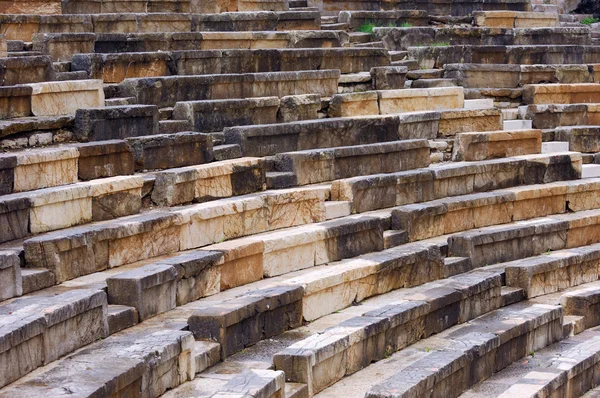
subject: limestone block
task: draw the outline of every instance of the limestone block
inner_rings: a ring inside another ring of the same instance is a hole
[[[91,197],[89,197],[90,190],[90,186],[85,183],[80,184],[75,184],[64,187],[59,187],[49,188],[32,193],[30,197],[32,205],[30,212],[30,224],[29,228],[31,233],[35,234],[87,223],[92,221],[92,206]]]
[[[108,288],[108,299],[111,304],[117,304],[130,306],[136,308],[138,312],[140,321],[169,310],[175,308],[176,304],[176,298],[177,272],[173,266],[165,264],[151,264],[108,278],[106,281]]]
[[[55,62],[69,62],[74,54],[83,53],[90,53],[94,51],[95,35],[92,33],[40,33],[33,35],[32,39],[33,43],[33,51],[37,51],[45,55],[50,55]]]
[[[169,53],[132,53],[123,54],[95,54],[83,53],[72,55],[71,71],[86,71],[88,76],[94,79],[101,79],[106,83],[119,83],[128,78],[163,76],[171,74],[168,68]],[[146,50],[154,44],[152,43],[144,43],[145,48],[141,50]],[[161,51],[167,51],[169,48],[159,49],[150,48],[150,50]],[[161,43],[163,48],[168,39],[164,39]],[[136,36],[137,42],[145,37]],[[95,47],[98,47],[97,37]],[[152,41],[152,36],[147,40]],[[133,43],[128,45],[133,47]],[[127,36],[123,39],[127,40]]]
[[[26,85],[32,88],[31,107],[33,115],[38,116],[53,116],[75,114],[76,110],[82,108],[104,107],[104,94],[103,85],[101,80],[79,80],[77,81],[49,82],[43,83],[34,83]]]
[[[14,169],[17,165],[17,159],[15,155],[9,154],[0,154],[0,195],[4,195],[12,193],[14,188]]]
[[[116,305],[108,305],[107,315],[109,331],[109,336],[120,331],[136,325],[138,322],[138,317],[137,310],[132,307]]]
[[[496,64],[492,65],[482,64],[446,64],[444,67],[444,77],[449,78],[456,79],[458,84],[466,88],[478,88],[482,87],[495,88],[514,88],[518,87],[521,81],[522,75],[521,67],[529,67],[529,65],[500,65]]]
[[[318,119],[318,112],[321,108],[321,99],[319,95],[307,94],[303,95],[286,96],[281,98],[277,119],[281,122],[285,123],[303,120]]]
[[[234,240],[236,241],[223,242],[213,245],[203,249],[222,253],[223,259],[220,265],[221,281],[220,290],[226,290],[234,287],[241,286],[262,279],[263,275],[263,257],[264,245],[262,241],[251,237]]]
[[[124,33],[134,33],[138,32],[137,21],[136,14],[96,14],[92,15],[93,31],[96,33],[111,33],[115,32]]]
[[[4,86],[11,86],[20,84],[50,81],[52,78],[52,59],[48,56],[31,56],[29,57],[11,57],[0,60],[0,77]]]
[[[202,164],[211,162],[214,156],[213,151],[213,141],[210,135],[204,133],[188,132],[183,132],[174,134],[160,134],[126,138],[126,141],[134,155],[135,167],[137,171],[147,170],[166,169],[185,166]]]
[[[561,305],[564,309],[566,315],[577,316],[583,316],[586,330],[600,324],[600,319],[598,319],[597,310],[599,302],[598,286],[589,286],[589,287],[578,289],[571,292],[568,292],[561,297]]]
[[[346,117],[355,116],[378,115],[380,112],[377,92],[372,91],[370,92],[362,92],[346,94],[336,94],[331,99],[328,114],[331,117]]]
[[[159,260],[158,263],[173,266],[177,272],[177,284],[176,305],[180,306],[198,299],[218,293],[221,286],[221,269],[220,265],[223,260],[223,253],[216,251],[203,250],[194,252],[186,253],[171,257],[164,260]]]
[[[126,106],[111,106],[100,109],[77,109],[75,116],[75,126],[74,133],[78,140],[83,141],[102,141],[125,138],[158,134],[158,107],[150,105],[130,105]]]
[[[143,32],[147,33],[154,32],[188,32],[192,31],[192,20],[190,14],[182,14],[170,13],[136,14],[137,28],[137,32]]]
[[[496,109],[479,109],[477,110],[469,110],[443,111],[440,118],[438,135],[443,136],[453,136],[458,133],[467,132],[497,131],[503,129],[502,120],[502,114],[500,110]]]
[[[5,58],[7,55],[7,43],[6,36],[4,35],[0,35],[0,58]]]
[[[14,252],[6,250],[0,252],[0,302],[14,297],[19,296],[23,293],[22,285],[21,262],[18,255]]]
[[[301,309],[302,288],[298,286],[282,286],[269,289],[257,290],[227,301],[196,311],[188,320],[189,328],[197,339],[208,339],[216,341],[221,344],[221,357],[225,358],[246,347],[254,344],[263,339],[272,337],[285,331],[300,326],[302,318]]]
[[[273,193],[267,192],[264,197],[266,208],[267,206],[267,229],[271,230],[324,221],[325,219],[325,206],[324,204],[329,192],[326,188],[311,187],[307,189],[298,188],[283,190],[278,190]]]
[[[579,84],[555,84],[533,85],[525,85],[523,93],[523,99],[526,104],[568,104],[591,103],[597,103],[600,99],[600,91],[595,83],[581,83]]]
[[[17,154],[17,165],[14,169],[14,192],[20,192],[49,187],[71,184],[77,182],[78,166],[77,168],[78,149],[71,147],[60,148],[39,149]]]
[[[21,1],[17,0],[4,0],[0,2],[0,13],[5,14],[61,14],[61,0],[25,0]]]
[[[464,107],[464,98],[463,89],[459,87],[445,87],[443,88],[419,89],[395,90],[388,90],[379,92],[379,104],[381,114],[388,114],[429,110],[449,109],[460,108]]]
[[[515,21],[517,17],[517,13],[513,11],[478,11],[473,13],[474,23],[476,26],[480,26],[500,28],[511,28],[515,27]]]
[[[283,372],[279,371],[252,369],[235,376],[231,379],[212,396],[215,397],[228,397],[245,396],[250,393],[255,396],[269,398],[273,398],[284,397],[285,391],[285,376]]]
[[[207,132],[217,132],[221,131],[226,127],[242,125],[263,124],[275,123],[280,102],[278,97],[268,97],[264,98],[237,99],[225,100],[200,101],[186,102],[178,102],[175,106],[173,112],[174,119],[183,120],[188,120],[193,128],[198,131]]]
[[[32,112],[31,102],[32,100],[32,90],[30,87],[18,86],[10,86],[8,87],[0,87],[0,120],[7,119],[30,116]]]
[[[371,68],[370,73],[372,77],[372,81],[373,89],[378,90],[391,90],[404,88],[408,68],[403,66],[380,66]]]
[[[275,234],[270,234],[260,238],[264,245],[263,264],[263,272],[266,277],[271,277],[315,266],[316,244],[319,238],[318,233],[318,227],[306,226],[298,231],[280,231]]]
[[[102,179],[89,182],[89,195],[91,198],[91,208],[93,221],[99,221],[122,217],[139,213],[142,206],[142,189],[144,182],[143,176],[119,176],[115,177]]]
[[[133,153],[127,145],[125,141],[119,140],[109,140],[98,143],[93,142],[74,145],[79,153],[78,162],[78,178],[81,180],[91,180],[106,177],[112,177],[120,175],[129,175],[134,173],[134,158]]]
[[[462,160],[467,161],[481,160],[530,154],[537,154],[541,153],[542,134],[540,130],[520,130],[522,131],[500,132],[472,133],[460,133],[456,135],[455,143],[453,147],[453,159],[458,161]]]

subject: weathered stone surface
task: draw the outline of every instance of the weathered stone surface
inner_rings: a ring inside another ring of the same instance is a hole
[[[133,174],[135,170],[134,157],[133,153],[125,141],[119,140],[110,140],[99,143],[94,142],[78,144],[73,145],[79,153],[78,160],[78,178],[81,180],[91,180],[99,178]]]
[[[33,50],[45,55],[50,55],[54,61],[63,62],[70,61],[73,55],[79,53],[90,53],[94,51],[95,34],[89,33],[40,33],[33,35],[32,39],[33,43]]]
[[[4,86],[11,86],[21,84],[42,82],[51,80],[52,76],[52,59],[48,56],[30,56],[26,57],[11,57],[0,59],[0,80]]]
[[[32,112],[32,88],[24,86],[10,86],[6,87],[0,87],[0,119],[9,119],[30,116]],[[2,136],[10,134],[10,128],[9,131],[3,131]]]
[[[262,339],[271,337],[301,325],[302,317],[302,307],[301,302],[303,291],[300,286],[282,286],[266,290],[258,290],[228,301],[195,312],[188,320],[189,328],[197,339],[207,339],[217,341],[221,346],[221,357],[224,358],[251,345],[255,344]]]
[[[186,166],[192,164],[199,164],[208,163],[213,160],[213,142],[210,135],[204,133],[186,132],[172,134],[162,134],[127,138],[126,141],[133,152],[135,161],[135,166],[136,170],[144,170],[165,169]]]
[[[50,82],[40,83],[34,83],[26,85],[32,89],[31,100],[31,112],[36,116],[53,116],[75,114],[77,109],[84,108],[104,107],[104,92],[101,80],[81,80],[77,81]]]
[[[19,296],[23,293],[21,267],[21,261],[18,255],[12,251],[7,250],[5,251],[0,251],[0,302],[14,297]]]
[[[97,79],[101,79],[106,83],[119,83],[128,78],[132,78],[162,76],[169,75],[168,61],[170,60],[170,55],[168,52],[142,53],[100,54],[88,54],[94,50],[87,53],[79,53],[72,56],[71,71],[85,71],[89,78]],[[127,45],[134,46],[126,41]]]
[[[216,132],[221,131],[226,127],[246,125],[275,123],[280,103],[279,97],[264,97],[260,98],[220,100],[197,101],[189,102],[178,102],[175,106],[173,112],[174,119],[184,120],[188,120],[197,131],[208,132]]]
[[[277,121],[281,123],[293,122],[303,120],[318,119],[318,112],[321,108],[321,96],[314,94],[306,94],[304,95],[295,95],[282,97],[280,100],[280,104],[277,116]]]
[[[0,4],[0,12],[4,14],[61,14],[61,0],[26,0],[22,1],[8,0],[3,0]]]
[[[58,186],[77,182],[77,169],[78,152],[77,148],[69,147],[62,148],[37,149],[25,152],[16,152],[17,164],[14,170],[14,179],[13,192],[21,192],[50,187]]]
[[[74,132],[78,141],[102,141],[142,136],[152,136],[158,134],[158,124],[159,118],[157,106],[147,105],[129,105],[127,106],[111,106],[99,109],[92,108],[88,109],[77,109],[75,116],[75,121]]]
[[[371,68],[370,72],[372,79],[372,85],[374,90],[392,90],[404,88],[408,68],[403,66],[382,66]]]
[[[337,91],[337,83],[339,76],[339,70],[323,70],[321,71],[279,72],[248,74],[226,75],[188,76],[175,76],[141,79],[126,79],[119,87],[119,91],[122,96],[137,98],[139,104],[154,104],[160,107],[172,106],[179,101],[192,101],[196,100],[242,98],[271,96],[275,95],[279,97],[295,94],[318,94],[324,96],[330,96]]]
[[[303,151],[279,154],[273,158],[273,169],[279,172],[293,172],[296,177],[296,182],[299,186],[344,178],[352,176],[393,172],[429,166],[430,147],[426,140],[408,140],[387,143],[365,145],[358,147],[354,146]]]
[[[473,133],[461,133],[457,134],[453,148],[453,160],[462,161],[471,161],[541,153],[542,135],[540,130],[520,130],[522,131]]]
[[[591,103],[598,103],[600,100],[600,91],[595,83],[582,83],[580,84],[555,84],[533,85],[525,85],[523,93],[523,99],[526,104],[568,104]]]

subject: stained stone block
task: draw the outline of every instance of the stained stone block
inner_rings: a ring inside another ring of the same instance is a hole
[[[275,123],[280,103],[279,98],[275,97],[266,97],[262,98],[240,99],[185,102],[178,102],[175,106],[173,112],[173,118],[180,120],[188,120],[195,130],[205,132],[216,132],[221,131],[226,127],[243,125],[266,124]]]
[[[272,337],[286,331],[300,326],[302,318],[301,312],[302,286],[281,286],[269,289],[259,290],[241,296],[197,311],[188,320],[189,328],[197,339],[203,339],[214,340],[221,344],[221,357],[224,358],[233,354],[264,339]]]
[[[122,217],[139,213],[142,206],[142,189],[144,181],[142,176],[119,176],[115,177],[97,180],[89,183],[90,188],[92,219],[94,221],[99,221],[112,219]]]
[[[120,331],[136,325],[138,322],[138,317],[137,310],[132,307],[116,305],[109,305],[107,312],[107,317],[109,329],[109,336]]]
[[[460,133],[456,135],[455,143],[453,147],[453,160],[458,161],[472,161],[523,155],[530,154],[537,154],[541,153],[542,134],[540,130],[521,130],[522,131],[473,133]]]
[[[78,152],[76,148],[69,147],[65,148],[37,149],[26,152],[17,153],[17,165],[14,170],[14,181],[13,192],[19,192],[28,191],[43,188],[71,184],[77,182],[77,164]]]
[[[240,286],[262,279],[263,275],[263,257],[264,245],[262,241],[258,241],[249,237],[215,244],[204,249],[213,252],[220,252],[223,257],[220,267],[220,289],[221,291]]]
[[[525,85],[523,93],[523,99],[526,104],[534,104],[538,105],[549,104],[569,104],[592,103],[598,103],[600,100],[600,93],[596,83],[583,83],[579,84],[554,84],[532,85]]]
[[[284,397],[285,391],[285,377],[284,373],[280,371],[251,369],[233,377],[223,386],[219,388],[211,397],[215,398],[222,397],[245,397],[251,393],[253,397],[276,398]]]
[[[459,133],[470,132],[478,132],[503,130],[503,121],[500,109],[478,109],[476,110],[458,110],[442,111],[439,123],[439,127],[438,136],[443,137],[454,136]]]
[[[110,177],[121,175],[129,175],[134,173],[134,158],[133,153],[125,141],[119,140],[109,140],[98,143],[93,142],[74,145],[79,153],[78,162],[78,178],[81,180],[91,180],[99,178]]]
[[[152,136],[158,134],[158,107],[150,105],[129,105],[127,106],[111,106],[100,109],[77,109],[75,116],[75,125],[74,132],[77,139],[81,141],[102,141],[142,136]]]
[[[0,251],[0,302],[14,297],[19,296],[23,293],[22,285],[21,262],[20,258],[16,253],[6,250],[8,251]]]
[[[281,98],[277,117],[277,121],[282,123],[293,122],[303,120],[318,119],[318,112],[321,108],[321,100],[320,96],[312,94],[302,95],[286,96]]]
[[[61,0],[26,0],[22,1],[8,0],[3,0],[0,4],[0,12],[4,14],[61,14]]]
[[[262,190],[265,180],[264,161],[254,158],[242,158],[223,161],[205,165],[191,166],[183,168],[170,170],[157,173],[151,199],[157,204],[171,206],[195,201],[204,202],[216,199],[246,194]]]
[[[0,120],[31,116],[32,112],[31,104],[32,98],[32,88],[24,86],[9,86],[7,87],[0,87]]]
[[[373,90],[391,90],[404,88],[408,68],[404,66],[380,66],[371,68],[370,73],[372,77]]]
[[[74,184],[66,187],[55,187],[37,191],[30,197],[32,205],[30,212],[29,228],[31,233],[36,234],[40,233],[87,223],[92,221],[92,204],[90,196],[89,198],[90,187],[83,184]]]
[[[91,53],[94,51],[95,35],[92,33],[40,33],[33,35],[32,39],[33,43],[33,51],[37,51],[44,55],[50,55],[55,62],[69,62],[74,54],[83,53]]]
[[[93,50],[86,53],[81,53],[73,55],[71,65],[71,71],[86,71],[88,78],[101,79],[106,83],[119,83],[128,78],[152,77],[157,76],[164,76],[172,74],[168,67],[168,62],[171,55],[167,52],[163,52],[146,53],[138,52],[114,54],[90,54]],[[128,40],[127,36],[123,35],[125,43],[124,46],[132,46],[132,50],[136,50],[135,44],[145,37],[135,37],[137,40]],[[96,41],[95,46],[97,47],[104,44]],[[149,46],[156,43],[142,43],[146,46]],[[117,46],[113,42],[112,46]],[[139,51],[147,49],[143,48]]]
[[[27,84],[32,89],[31,104],[31,110],[34,116],[53,116],[73,114],[80,108],[85,108],[104,107],[104,92],[101,80],[80,80],[76,81],[50,82]]]
[[[158,263],[173,266],[177,272],[177,282],[176,305],[180,306],[199,299],[208,296],[218,293],[221,287],[221,281],[223,254],[216,251],[201,250],[182,254],[163,260],[159,260]]]
[[[11,57],[0,59],[0,80],[3,86],[11,86],[20,84],[42,82],[52,80],[52,59],[48,56],[29,56],[27,57]]]
[[[134,155],[135,165],[136,171],[174,168],[178,167],[208,163],[213,160],[213,150],[212,152],[213,143],[210,134],[191,132],[182,132],[174,134],[161,134],[138,137],[127,138],[126,140]]]
[[[11,154],[2,154],[0,157],[0,195],[4,195],[12,193],[14,188],[14,170],[17,165],[17,157]]]
[[[177,271],[173,266],[165,264],[151,264],[108,278],[106,281],[108,288],[108,299],[110,303],[135,307],[138,312],[140,321],[169,310],[175,308],[176,304],[177,278]]]

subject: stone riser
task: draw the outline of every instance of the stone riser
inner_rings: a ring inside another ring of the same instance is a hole
[[[581,84],[562,84],[526,85],[523,90],[523,100],[525,104],[534,104],[538,105],[551,104],[584,104],[588,103],[595,104],[600,103],[600,91],[595,83],[583,83]]]
[[[287,153],[277,155],[272,160],[271,170],[279,172],[292,172],[295,176],[294,185],[305,185],[335,180],[352,176],[394,172],[415,169],[428,166],[430,159],[430,148],[427,140],[407,140],[387,143],[366,145],[358,147],[345,147]]]
[[[331,15],[338,14],[339,11],[362,10],[376,11],[411,10],[417,9],[425,11],[430,15],[468,15],[475,11],[482,10],[504,10],[527,11],[531,10],[531,3],[523,1],[507,3],[499,1],[485,3],[469,0],[463,1],[443,2],[419,1],[417,2],[405,0],[387,1],[346,1],[324,0],[315,2],[321,5],[324,15]]]
[[[548,27],[559,26],[559,18],[558,14],[539,12],[518,12],[478,11],[473,13],[473,24],[479,26],[501,28],[529,28]]]
[[[230,99],[274,96],[281,97],[292,95],[313,94],[324,96],[330,96],[337,92],[338,79],[341,73],[337,70],[323,70],[319,71],[281,72],[247,74],[206,75],[200,76],[179,76],[159,77],[143,79],[126,79],[118,86],[118,97],[134,97],[141,104],[153,104],[161,107],[174,106],[176,102],[183,101]]]
[[[532,154],[540,154],[542,151],[542,132],[539,130],[518,130],[509,132],[502,131],[494,132],[472,133],[461,133],[456,135],[455,141],[453,147],[453,161],[474,161]]]
[[[573,127],[568,127],[556,128],[551,133],[551,141],[555,141],[568,142],[570,150],[585,153],[595,153],[600,152],[600,127],[596,126],[582,126],[584,127],[575,126]]]
[[[31,42],[34,33],[174,33],[214,31],[249,31],[306,30],[320,29],[319,12],[309,11],[292,12],[280,11],[255,14],[222,13],[218,14],[171,14],[167,13],[139,14],[129,13],[107,14],[77,15],[5,15],[0,18],[0,34],[5,35],[7,40],[19,40]]]
[[[338,69],[343,73],[369,72],[372,67],[391,65],[385,49],[336,48],[338,49],[279,49],[257,50],[210,50],[149,53],[88,54],[82,51],[73,52],[69,51],[61,56],[71,59],[70,54],[74,54],[70,71],[85,71],[90,78],[102,79],[106,83],[119,83],[127,78],[187,75],[258,73],[326,69]]]
[[[403,299],[393,304],[370,310],[359,317],[349,319],[318,334],[298,342],[275,355],[274,362],[276,368],[285,371],[287,381],[301,382],[309,385],[309,396],[315,394],[344,377],[354,373],[374,362],[381,360],[393,353],[430,336],[494,310],[501,306],[500,288],[501,280],[499,275],[474,274],[466,278],[458,277],[431,283],[415,289],[407,289]]]
[[[168,33],[96,33],[94,52],[102,54],[111,53],[124,53],[170,51],[252,49],[308,48],[331,48],[344,47],[349,41],[348,34],[343,31],[315,31],[268,31],[262,32],[256,31]]]
[[[599,180],[587,180],[551,184],[495,191],[485,194],[469,195],[452,199],[442,199],[420,204],[404,206],[393,210],[392,215],[392,228],[407,231],[410,242],[434,237],[488,226],[508,223],[575,211],[593,210],[599,207],[598,198]]]
[[[429,169],[361,177],[334,181],[331,190],[331,200],[340,201],[348,201],[352,203],[352,212],[361,213],[367,211],[435,200],[447,197],[465,195],[497,189],[501,189],[526,185],[578,179],[581,177],[581,155],[574,153],[568,153],[560,155],[529,155],[518,157],[460,164],[456,163],[445,166],[433,167]]]
[[[449,238],[449,252],[456,256],[465,257],[470,257],[472,265],[478,267],[505,262],[537,255],[551,251],[573,248],[597,243],[600,238],[597,233],[599,226],[600,218],[597,210],[590,210],[562,215],[552,216],[540,219],[501,226],[486,227],[475,231],[460,233]]]
[[[553,65],[558,64],[594,64],[600,62],[600,50],[594,46],[560,46],[536,45],[532,46],[456,46],[434,47],[408,47],[409,56],[417,60],[419,68],[442,68],[447,64],[467,63],[484,64],[520,64],[524,65],[547,64]]]
[[[532,105],[524,106],[519,108],[519,115],[520,119],[531,120],[534,128],[541,129],[552,129],[565,126],[593,126],[600,125],[600,105],[596,104],[553,104],[551,105]]]
[[[519,88],[528,84],[536,84],[548,82],[559,83],[590,83],[600,81],[600,69],[595,65],[510,65],[478,64],[471,65],[445,64],[444,69],[444,78],[457,79],[458,84],[466,88]]]
[[[446,87],[442,88],[389,90],[381,91],[374,91],[346,94],[336,94],[331,99],[328,111],[328,117],[342,117],[380,115],[384,115],[411,112],[459,109],[464,107],[464,96],[463,89],[458,87]]]
[[[35,83],[54,80],[55,75],[52,66],[52,59],[48,56],[11,57],[7,58],[3,58],[0,50],[0,81],[3,86],[12,86],[20,84]]]
[[[447,43],[453,46],[463,45],[478,46],[514,46],[537,45],[592,45],[589,28],[546,28],[522,29],[474,28],[391,28],[384,27],[375,29],[375,34],[378,39],[384,42],[385,47],[389,50],[402,51],[414,46],[430,46],[436,43]]]
[[[493,131],[502,129],[502,115],[498,109],[485,109],[481,110],[463,110],[420,112],[396,115],[374,116],[356,118],[334,118],[318,120],[307,120],[295,123],[236,127],[224,129],[226,143],[240,145],[245,156],[270,156],[282,153],[314,149],[361,145],[412,139],[434,139],[439,136],[444,137],[453,136],[457,133],[471,131]]]

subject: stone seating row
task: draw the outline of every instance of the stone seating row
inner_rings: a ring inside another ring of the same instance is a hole
[[[379,27],[374,29],[375,37],[383,42],[386,49],[396,51],[404,51],[410,47],[421,46],[430,46],[436,43],[448,43],[449,45],[502,46],[539,45],[592,45],[589,27],[578,28],[568,27],[536,28],[503,28],[459,27],[444,27],[440,28],[428,27],[409,27],[405,28],[395,27]]]
[[[524,86],[523,91],[523,100],[525,104],[534,104],[538,105],[551,104],[584,104],[589,103],[596,104],[600,103],[600,88],[598,84],[594,83],[581,83],[577,84],[533,84]]]
[[[435,46],[411,47],[407,49],[410,57],[416,60],[419,67],[428,69],[435,68],[441,69],[445,64],[482,64],[518,64],[525,65],[548,64],[595,64],[600,62],[600,50],[595,46],[563,45],[500,46],[481,46],[458,45],[454,46]]]
[[[279,0],[258,1],[248,0],[242,0],[225,4],[210,4],[200,3],[189,0],[98,0],[91,1],[87,0],[52,0],[48,1],[30,0],[17,1],[11,0],[5,0],[1,5],[0,12],[4,14],[91,14],[136,12],[143,13],[213,13],[243,11],[280,11],[289,9],[289,1]]]
[[[469,109],[459,109],[455,110],[418,112],[393,115],[373,116],[364,116],[356,118],[332,118],[317,120],[305,120],[293,123],[231,127],[224,130],[225,144],[239,144],[245,156],[271,156],[281,153],[294,152],[300,150],[369,144],[410,139],[434,139],[440,137],[452,137],[457,133],[469,131],[496,131],[502,129],[502,113],[496,109],[473,110]]]
[[[339,70],[325,70],[311,71],[253,73],[192,76],[174,76],[126,79],[118,85],[114,97],[129,98],[135,98],[136,103],[143,104],[152,104],[161,107],[174,106],[176,102],[215,99],[227,99],[278,96],[279,98],[290,95],[317,94],[327,98],[336,93],[340,74]]]
[[[291,31],[245,31],[211,32],[163,33],[95,33],[94,52],[103,54],[110,53],[205,50],[240,49],[298,48],[334,48],[347,46],[349,42],[349,36],[346,32],[339,30],[293,30]]]
[[[282,11],[278,12],[255,12],[208,14],[140,13],[95,14],[91,15],[31,15],[5,14],[0,16],[0,33],[6,36],[7,40],[20,40],[26,42],[32,42],[33,33],[131,33],[204,32],[208,31],[219,32],[313,30],[320,30],[320,14],[315,11]]]
[[[539,395],[545,394],[552,395],[561,395],[582,396],[597,384],[595,380],[597,363],[600,341],[600,332],[597,327],[593,329],[584,331],[579,335],[571,337],[563,342],[557,343],[538,351],[533,355],[528,355],[525,360],[516,362],[508,366],[507,368],[467,391],[460,397],[469,398],[476,397],[483,393],[488,397],[516,396],[520,394]]]
[[[538,154],[542,152],[542,131],[538,130],[517,130],[515,131],[477,132],[471,133],[460,133],[455,136],[453,147],[453,155],[452,159],[455,161],[473,161],[532,154]]]
[[[600,116],[599,118],[600,106],[597,104],[550,104],[536,105],[519,106],[518,113],[519,119],[526,120],[531,120],[534,128],[541,129],[552,129],[565,126],[591,126],[600,125]]]
[[[406,231],[408,242],[416,241],[493,225],[503,224],[556,214],[563,214],[575,211],[593,210],[598,206],[597,193],[600,186],[597,179],[563,181],[538,185],[529,185],[439,199],[417,204],[410,204],[394,208],[392,212],[392,229]]]
[[[531,4],[524,0],[513,0],[509,2],[497,0],[482,2],[474,0],[463,0],[448,2],[440,0],[430,1],[420,0],[416,2],[407,0],[381,1],[347,0],[342,1],[330,0],[313,0],[308,4],[319,7],[322,11],[324,15],[336,15],[340,12],[355,10],[382,11],[407,10],[421,10],[425,11],[430,15],[446,15],[461,16],[470,14],[475,11],[484,10],[498,10],[531,11]]]
[[[359,31],[361,26],[369,23],[378,26],[400,26],[404,24],[414,26],[427,26],[430,22],[430,17],[426,10],[417,10],[409,9],[405,10],[397,9],[382,11],[370,11],[362,10],[346,11],[348,10],[340,11],[337,15],[337,21],[346,25],[349,30],[354,31]]]
[[[501,28],[523,28],[550,27],[559,26],[559,17],[557,13],[534,12],[510,11],[503,11],[494,10],[490,11],[477,11],[473,13],[473,25],[478,26]]]
[[[569,84],[576,83],[595,83],[600,82],[600,65],[520,65],[488,64],[445,64],[444,69],[444,78],[456,79],[458,84],[465,88],[517,88],[528,84],[555,83]]]
[[[568,142],[570,150],[585,153],[595,153],[600,152],[600,126],[570,126],[566,127],[559,127],[555,129],[544,131],[544,134],[551,134],[547,137],[552,141]]]
[[[71,61],[71,71],[85,71],[88,78],[101,79],[106,83],[119,83],[128,78],[138,78],[177,75],[198,75],[260,73],[326,69],[338,69],[342,73],[368,72],[374,67],[390,66],[390,60],[386,50],[373,48],[328,48],[326,49],[269,49],[247,50],[197,50],[185,51],[101,54],[84,54],[79,51],[67,54],[67,58]]]
[[[455,196],[472,194],[489,190],[508,188],[524,185],[538,184],[577,179],[581,178],[581,155],[577,153],[530,155],[509,158],[465,163],[457,162],[431,166],[427,169],[419,169],[411,171],[356,177],[334,181],[331,187],[331,201],[350,201],[352,214],[408,204],[430,201]]]

